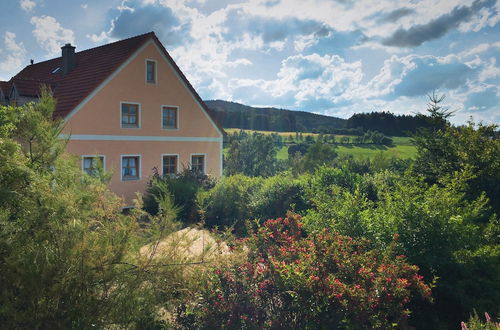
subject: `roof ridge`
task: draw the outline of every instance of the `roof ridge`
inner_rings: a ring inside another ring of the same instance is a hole
[[[90,48],[76,52],[74,53],[76,54],[84,52],[93,50],[104,47],[112,45],[123,42],[129,41],[129,40],[141,37],[148,35],[154,36],[155,35],[154,31],[151,31],[149,32],[134,36],[124,39],[119,40],[109,43],[91,48]]]
[[[133,39],[143,37],[147,35],[155,36],[154,30],[149,32],[145,33],[127,38],[125,39],[117,40],[113,42],[94,47],[75,52],[75,55],[78,54],[85,52],[95,50],[104,47],[112,45]],[[48,62],[56,60],[62,57],[63,56],[58,56],[56,57],[32,64],[30,65],[37,65]]]

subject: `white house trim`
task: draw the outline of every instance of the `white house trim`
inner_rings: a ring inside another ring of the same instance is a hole
[[[121,154],[120,157],[120,166],[119,171],[120,175],[120,179],[122,182],[133,181],[138,181],[142,180],[142,156],[139,154]],[[139,164],[138,179],[123,179],[123,172],[122,174],[123,166],[123,158],[125,157],[138,157],[139,159]]]
[[[103,158],[103,162],[102,167],[103,165],[103,170],[106,171],[106,156],[101,154],[94,154],[92,155],[80,155],[81,159],[81,169],[83,172],[84,168],[84,158],[88,158],[93,157],[91,158],[101,157]]]
[[[180,108],[179,106],[169,105],[161,105],[160,108],[160,114],[161,118],[160,123],[160,127],[162,130],[171,131],[175,131],[180,129]],[[176,128],[164,128],[163,125],[163,109],[164,107],[177,109],[176,120],[177,120],[176,124]]]
[[[99,135],[77,134],[72,135],[68,134],[60,134],[59,137],[61,139],[76,140],[99,141],[159,141],[182,142],[220,142],[222,145],[222,138],[218,137],[186,137],[164,136],[140,136],[118,135]]]
[[[158,69],[157,61],[153,59],[146,58],[144,64],[145,62],[145,83],[148,85],[157,85],[158,83],[158,77],[157,73]],[[147,79],[147,63],[149,62],[154,62],[155,69],[154,72],[154,82],[148,82]]]
[[[142,110],[141,103],[135,102],[122,101],[121,100],[119,109],[120,113],[120,120],[119,124],[121,129],[139,129],[141,128],[142,112],[141,114]],[[137,114],[138,118],[138,126],[136,127],[124,127],[122,123],[122,105],[124,104],[129,104],[136,105],[138,106],[138,110]]]
[[[192,166],[192,156],[204,156],[203,161],[204,159],[203,168],[203,174],[207,174],[207,165],[206,167],[207,159],[207,153],[191,153],[189,159],[189,167],[191,170]]]
[[[163,157],[166,156],[176,156],[177,158],[176,171],[176,175],[179,172],[180,168],[180,158],[179,154],[161,154],[160,162],[161,166],[161,174],[164,175],[163,170]]]

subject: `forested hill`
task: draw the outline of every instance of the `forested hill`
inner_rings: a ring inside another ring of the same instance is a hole
[[[361,135],[368,131],[377,131],[389,136],[408,136],[423,127],[430,127],[431,123],[428,116],[420,114],[412,115],[400,115],[384,112],[356,113],[348,119],[326,116],[303,111],[296,111],[273,108],[257,108],[233,102],[218,100],[209,100],[205,102],[212,111],[224,128],[233,128],[288,132],[310,132],[336,134]]]
[[[346,123],[345,119],[338,118],[301,111],[295,111],[273,108],[257,108],[233,102],[218,100],[209,100],[204,101],[214,114],[224,128],[235,128],[272,131],[292,132],[299,131],[303,132],[320,131],[322,130],[329,131],[333,129],[344,128]]]

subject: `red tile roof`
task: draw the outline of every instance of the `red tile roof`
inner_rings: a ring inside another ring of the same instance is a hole
[[[62,66],[62,57],[57,58],[27,66],[11,79],[10,83],[15,85],[19,95],[35,97],[39,94],[40,86],[44,84],[50,86],[57,101],[54,116],[65,117],[89,95],[139,48],[152,38],[157,44],[184,82],[207,113],[222,132],[225,132],[202,100],[153,32],[144,34],[105,45],[75,53],[75,67],[66,75],[62,75],[60,70],[53,72]]]
[[[27,66],[10,80],[15,85],[19,95],[26,96],[37,96],[39,93],[39,89],[42,84],[50,85],[57,102],[55,116],[65,116],[69,113],[82,101],[102,82],[118,68],[130,55],[147,41],[154,33],[149,33],[102,46],[75,53],[75,67],[66,75],[62,75],[60,69],[56,72],[53,71],[62,66],[62,57],[57,58]]]

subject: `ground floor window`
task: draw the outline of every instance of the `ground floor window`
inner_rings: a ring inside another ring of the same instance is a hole
[[[192,155],[191,158],[191,169],[195,172],[200,174],[204,174],[205,172],[205,155]]]
[[[140,177],[140,157],[138,156],[122,156],[122,180],[138,180]]]
[[[165,175],[174,175],[177,173],[177,169],[178,157],[177,155],[164,155],[162,158],[162,174]]]
[[[105,164],[104,163],[104,156],[100,156],[96,155],[94,156],[91,155],[87,156],[82,156],[82,170],[89,175],[97,175],[98,171],[99,168],[104,169]]]

